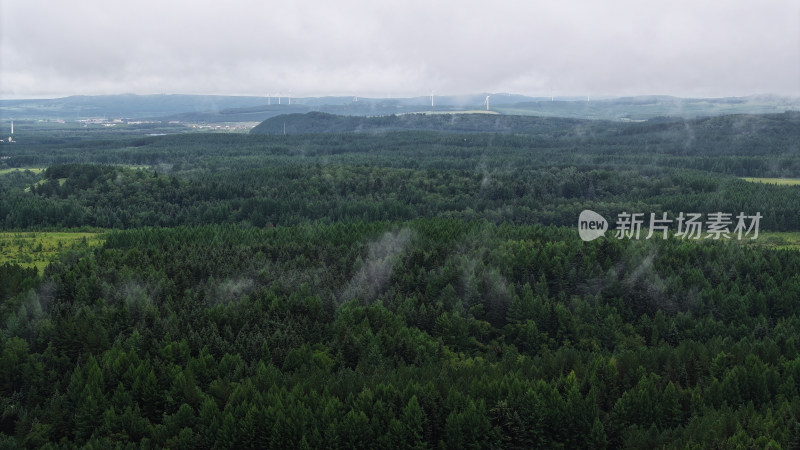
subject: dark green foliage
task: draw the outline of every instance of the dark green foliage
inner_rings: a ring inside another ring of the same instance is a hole
[[[111,228],[102,247],[61,257],[41,274],[9,264],[0,268],[0,447],[275,448],[728,448],[790,448],[800,442],[800,252],[708,240],[579,240],[574,226],[578,212],[586,207],[608,215],[621,211],[763,211],[762,228],[799,230],[797,188],[749,184],[701,166],[749,161],[737,146],[721,150],[711,142],[733,138],[734,125],[754,130],[753,165],[797,176],[791,144],[793,114],[760,117],[704,119],[692,122],[700,149],[668,150],[684,122],[656,121],[640,124],[588,124],[599,135],[579,138],[575,130],[541,136],[406,133],[378,135],[276,136],[189,135],[136,141],[82,142],[87,154],[75,153],[76,144],[59,144],[39,154],[21,145],[14,157],[57,161],[42,174],[1,174],[0,220],[7,227],[102,226]],[[133,162],[166,165],[143,170],[87,163]],[[649,140],[655,151],[637,154],[635,147]],[[650,157],[657,165],[694,168],[690,170],[646,167]],[[592,148],[569,154],[582,141]]]
[[[37,275],[37,269],[33,268],[26,268],[13,264],[4,263],[3,265],[0,265],[0,305],[2,305],[5,301],[34,286]]]
[[[796,113],[759,116],[728,116],[684,122],[620,123],[524,118],[538,127],[533,134],[471,134],[412,132],[376,134],[327,134],[288,136],[194,134],[56,144],[21,144],[7,147],[14,165],[51,165],[38,182],[36,176],[16,174],[0,175],[0,223],[6,228],[57,227],[89,227],[121,228],[232,223],[260,226],[297,224],[310,220],[406,220],[418,217],[486,218],[494,222],[572,225],[579,211],[587,208],[612,216],[623,211],[668,212],[674,218],[680,212],[763,212],[762,229],[779,231],[800,230],[800,198],[795,187],[747,183],[730,175],[800,177],[799,120]],[[153,169],[137,170],[75,164],[86,162],[149,165]]]
[[[763,315],[748,316],[720,309],[713,292],[723,290],[728,300],[746,305],[757,286],[775,286],[767,298],[800,297],[800,253],[741,247],[734,243],[663,241],[581,241],[570,237],[575,230],[533,226],[497,226],[486,223],[435,219],[396,223],[314,224],[263,229],[228,226],[120,231],[110,234],[104,247],[74,264],[55,267],[42,283],[48,286],[86,277],[81,268],[90,260],[99,298],[78,298],[72,290],[64,291],[33,324],[32,341],[6,335],[2,341],[2,389],[7,411],[2,428],[32,441],[68,439],[78,444],[103,439],[150,440],[158,445],[308,446],[374,447],[388,442],[415,447],[593,448],[651,442],[709,443],[734,438],[755,444],[757,437],[770,433],[781,444],[793,439],[791,405],[798,402],[798,303],[768,303]],[[385,284],[352,301],[347,294],[376,247],[400,227],[410,230]],[[651,271],[664,281],[663,291],[643,295],[629,280],[647,255],[654,254]],[[511,304],[504,318],[489,320],[496,288],[480,280],[488,275],[493,284],[502,281]],[[704,422],[717,417],[732,424],[709,433]],[[698,281],[692,277],[696,261],[711,261]],[[58,403],[69,409],[66,418],[49,409]],[[45,412],[35,424],[27,415],[36,409]],[[577,270],[574,274],[560,270],[556,259]],[[53,383],[34,382],[50,375]],[[767,319],[775,326],[761,329]]]
[[[658,171],[648,169],[626,170],[524,167],[515,169],[432,170],[336,165],[279,164],[275,166],[192,176],[161,175],[151,172],[106,166],[70,165],[49,167],[40,183],[29,185],[29,192],[11,190],[0,201],[0,218],[9,227],[79,227],[128,228],[143,226],[165,226],[236,223],[258,226],[292,225],[311,220],[347,221],[360,220],[406,220],[418,217],[486,218],[495,222],[572,225],[582,209],[593,209],[610,218],[623,211],[666,213],[674,220],[680,212],[712,213],[717,211],[752,214],[762,211],[761,229],[779,231],[800,230],[800,197],[795,186],[778,186],[754,183],[707,173],[674,170]]]

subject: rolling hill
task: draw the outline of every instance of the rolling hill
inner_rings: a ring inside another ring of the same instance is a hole
[[[435,96],[433,107],[429,96],[399,98],[373,98],[337,96],[293,98],[290,105],[284,96],[280,105],[275,97],[268,99],[263,96],[173,95],[135,95],[75,96],[51,99],[0,99],[0,119],[58,119],[72,121],[83,118],[103,118],[155,119],[165,121],[198,122],[258,122],[285,113],[305,113],[314,111],[353,116],[375,116],[424,112],[450,113],[483,110],[486,96],[490,96],[490,107],[493,112],[508,115],[525,115],[623,121],[642,120],[663,116],[691,119],[698,117],[737,114],[781,113],[788,110],[800,111],[800,99],[769,95],[725,98],[682,98],[666,96],[645,96],[593,99],[587,102],[585,97],[532,97],[520,95],[480,93],[456,96]]]

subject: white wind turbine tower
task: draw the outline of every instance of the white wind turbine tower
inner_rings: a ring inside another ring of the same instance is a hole
[[[431,91],[430,98],[431,102],[431,106],[433,109],[434,105],[434,91]]]
[[[490,97],[488,94],[485,99],[485,103],[486,109],[488,112],[490,108]]]

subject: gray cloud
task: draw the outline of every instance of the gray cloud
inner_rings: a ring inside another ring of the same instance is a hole
[[[0,96],[7,97],[113,93],[205,93],[259,95],[282,92],[299,96],[337,94],[367,96],[445,94],[506,91],[534,95],[626,95],[654,93],[690,96],[719,96],[770,93],[800,95],[800,4],[794,0],[675,1],[659,4],[629,0],[602,2],[505,1],[492,3],[467,1],[318,1],[266,2],[253,0],[104,2],[97,0],[54,2],[42,0],[0,0]]]

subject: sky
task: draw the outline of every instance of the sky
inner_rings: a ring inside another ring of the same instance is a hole
[[[73,0],[0,0],[0,98],[36,98],[127,93],[156,94],[287,95],[298,97],[340,95],[370,97],[473,94],[505,92],[536,96],[620,96],[658,94],[688,97],[718,97],[769,94],[800,96],[800,0],[777,0],[565,1],[377,0],[366,1],[268,0],[147,0],[127,1]]]

